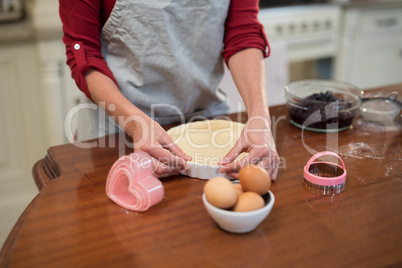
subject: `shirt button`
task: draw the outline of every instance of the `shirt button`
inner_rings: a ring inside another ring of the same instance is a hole
[[[79,44],[75,44],[74,47],[75,50],[79,50],[80,49],[80,45]]]

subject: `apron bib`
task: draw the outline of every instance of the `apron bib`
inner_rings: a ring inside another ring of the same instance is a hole
[[[218,87],[224,71],[221,51],[223,43],[224,25],[227,15],[230,0],[117,0],[113,10],[101,33],[102,53],[116,79],[122,94],[148,115],[161,124],[178,123],[196,116],[211,117],[228,112],[229,107],[226,101],[226,96]]]

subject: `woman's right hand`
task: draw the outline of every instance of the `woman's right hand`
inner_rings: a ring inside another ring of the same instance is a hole
[[[191,160],[191,157],[185,154],[166,132],[157,122],[146,116],[145,118],[143,117],[132,118],[125,128],[127,133],[133,138],[134,152],[143,151],[149,154],[153,159],[154,167],[154,175],[159,178],[166,177],[177,174],[190,168],[187,161]]]
[[[167,177],[179,173],[184,170],[189,168],[187,161],[191,160],[191,157],[185,154],[174,142],[166,132],[159,124],[130,102],[123,96],[115,83],[110,78],[96,70],[92,69],[86,73],[85,77],[91,97],[100,107],[106,111],[108,115],[113,117],[118,124],[124,129],[127,134],[133,138],[134,147],[134,151],[144,151],[153,157],[155,167],[154,172],[155,176],[160,177]]]

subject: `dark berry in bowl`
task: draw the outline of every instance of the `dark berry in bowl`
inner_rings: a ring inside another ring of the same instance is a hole
[[[350,84],[342,82],[329,80],[303,80],[290,83],[285,88],[286,98],[291,123],[300,128],[312,131],[323,132],[335,132],[348,129],[352,124],[357,110],[361,104],[362,92],[356,87]]]

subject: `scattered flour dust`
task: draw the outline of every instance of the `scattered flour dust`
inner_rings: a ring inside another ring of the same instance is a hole
[[[365,185],[368,185],[368,182],[361,177],[356,178]]]
[[[387,177],[388,177],[390,172],[391,172],[393,168],[392,165],[387,165],[389,166],[385,166],[386,170],[385,174],[383,174]]]
[[[339,149],[339,154],[344,156],[356,158],[361,159],[369,158],[374,159],[381,159],[382,153],[378,150],[377,150],[372,146],[363,142],[358,142],[356,143],[350,143],[346,145],[341,146]]]

